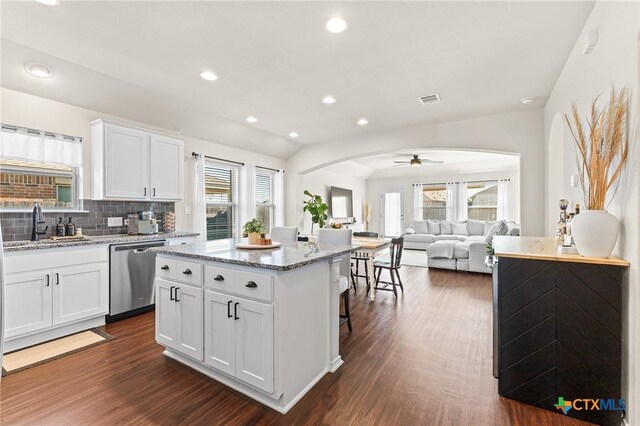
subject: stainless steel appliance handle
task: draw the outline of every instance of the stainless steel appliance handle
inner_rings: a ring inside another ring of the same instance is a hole
[[[156,240],[152,242],[148,242],[125,244],[111,245],[111,252],[115,252],[127,250],[135,250],[146,249],[156,247],[161,247],[166,245],[166,240]]]
[[[144,253],[149,251],[149,248],[140,248],[138,249],[134,249],[134,252],[137,253]]]

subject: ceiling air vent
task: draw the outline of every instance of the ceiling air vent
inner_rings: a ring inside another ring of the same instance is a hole
[[[419,98],[420,103],[424,105],[433,103],[437,103],[440,102],[440,98],[439,94],[434,94],[425,96]]]

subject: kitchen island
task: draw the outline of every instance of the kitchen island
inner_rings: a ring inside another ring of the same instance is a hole
[[[338,348],[340,266],[358,246],[339,246],[304,243],[284,243],[280,248],[263,250],[238,250],[233,242],[225,241],[157,248],[156,273],[156,341],[165,347],[164,354],[284,414],[328,372],[334,372],[342,363]]]
[[[496,260],[493,272],[494,336],[494,374],[498,379],[498,393],[503,396],[597,424],[620,425],[624,407],[622,399],[622,319],[623,305],[622,276],[629,262],[618,258],[591,258],[578,255],[558,254],[556,240],[549,238],[525,237],[496,237],[493,241]],[[595,409],[591,400],[599,400],[598,405]]]

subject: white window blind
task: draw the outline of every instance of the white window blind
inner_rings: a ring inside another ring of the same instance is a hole
[[[207,161],[204,168],[204,175],[206,210],[207,240],[214,240],[232,238],[237,238],[238,204],[238,168],[232,165],[211,162]]]
[[[275,216],[274,189],[274,182],[275,172],[271,170],[256,167],[254,183],[254,194],[256,206],[256,218],[266,225],[268,234],[271,230],[274,225]]]

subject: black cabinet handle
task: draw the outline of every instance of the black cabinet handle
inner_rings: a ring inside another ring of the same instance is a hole
[[[230,299],[227,304],[228,318],[231,318],[232,317],[231,310],[231,305],[232,301]]]
[[[183,271],[183,274],[187,275],[191,275],[192,273],[193,272],[189,269],[187,269]]]
[[[56,283],[54,284],[58,285],[60,284],[60,280],[59,273],[54,274],[56,275]]]
[[[169,270],[169,266],[167,265],[163,265],[161,268],[161,270]]]
[[[237,315],[237,307],[239,304],[239,302],[235,302],[237,303],[234,303],[234,320],[238,320],[240,318]]]
[[[214,277],[214,281],[224,281],[224,277],[221,275],[216,275],[218,276]]]
[[[246,285],[246,287],[251,288],[257,288],[257,283],[256,283],[253,281],[249,281]]]
[[[144,196],[147,196],[147,189],[148,188],[144,187]]]
[[[173,301],[174,299],[173,290],[174,292],[175,286],[171,286],[170,291],[170,300]]]
[[[50,275],[48,274],[46,274],[46,282],[45,286],[50,286]]]
[[[153,195],[155,198],[156,194],[156,189],[154,186],[153,191]]]
[[[179,302],[180,300],[178,298],[178,290],[181,288],[177,287],[175,289],[175,302]]]

